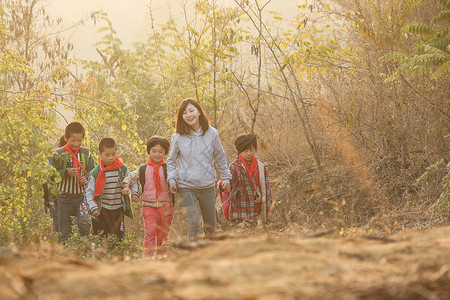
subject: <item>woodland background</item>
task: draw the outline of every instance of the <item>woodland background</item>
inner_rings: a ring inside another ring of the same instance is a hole
[[[105,12],[94,12],[87,21],[96,25],[101,38],[94,44],[99,60],[87,61],[72,56],[73,45],[60,38],[62,18],[50,18],[45,9],[45,1],[35,0],[0,1],[0,245],[25,244],[44,239],[56,241],[51,233],[50,218],[44,212],[41,187],[54,175],[47,162],[66,123],[76,119],[88,129],[85,144],[95,155],[99,139],[112,136],[119,144],[120,157],[132,168],[146,161],[145,142],[153,133],[171,138],[178,106],[185,97],[195,97],[201,102],[214,127],[218,128],[229,160],[235,156],[233,141],[240,133],[253,132],[259,136],[258,155],[269,164],[274,202],[272,228],[282,229],[294,225],[313,230],[335,227],[344,235],[348,232],[382,230],[389,233],[406,229],[448,223],[450,184],[449,145],[450,133],[449,52],[450,0],[400,0],[382,1],[365,0],[299,1],[298,13],[292,20],[266,8],[267,0],[235,0],[232,6],[221,6],[217,0],[180,1],[181,6],[194,5],[195,15],[185,13],[184,20],[171,20],[162,26],[150,23],[152,34],[147,40],[125,49]],[[142,239],[137,211],[137,216],[127,227],[129,247],[137,239]],[[181,216],[175,219],[174,229],[183,229]],[[221,218],[220,227],[230,226]]]

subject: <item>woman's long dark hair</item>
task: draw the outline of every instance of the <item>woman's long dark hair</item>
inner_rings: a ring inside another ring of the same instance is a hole
[[[192,128],[185,122],[183,118],[183,114],[189,104],[192,104],[200,113],[199,120],[200,126],[203,132],[202,135],[204,135],[209,128],[210,122],[202,108],[200,104],[196,99],[192,98],[185,98],[181,103],[178,110],[176,125],[176,133],[179,133],[181,135],[185,135],[189,134]]]

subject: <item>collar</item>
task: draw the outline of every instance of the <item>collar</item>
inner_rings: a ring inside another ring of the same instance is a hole
[[[190,131],[189,136],[201,136],[203,133],[202,127],[201,126],[197,132],[195,132],[195,131],[191,129]]]

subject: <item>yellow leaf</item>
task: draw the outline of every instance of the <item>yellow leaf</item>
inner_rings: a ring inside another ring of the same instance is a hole
[[[338,206],[340,205],[335,201],[333,200],[328,200],[329,203],[337,207]]]
[[[123,124],[121,128],[123,128],[121,129],[125,131],[127,129],[127,125]]]

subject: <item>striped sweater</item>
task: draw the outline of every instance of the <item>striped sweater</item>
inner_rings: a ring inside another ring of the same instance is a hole
[[[105,182],[103,190],[101,194],[95,197],[95,185],[97,177],[101,170],[101,166],[98,165],[91,171],[85,193],[85,198],[91,214],[95,211],[99,210],[103,207],[109,210],[114,210],[123,208],[126,216],[132,217],[129,195],[124,195],[121,193],[122,189],[122,183],[125,177],[131,173],[129,169],[124,163],[119,169],[111,170],[105,172]],[[140,192],[138,183],[130,184],[133,194],[139,194]]]

